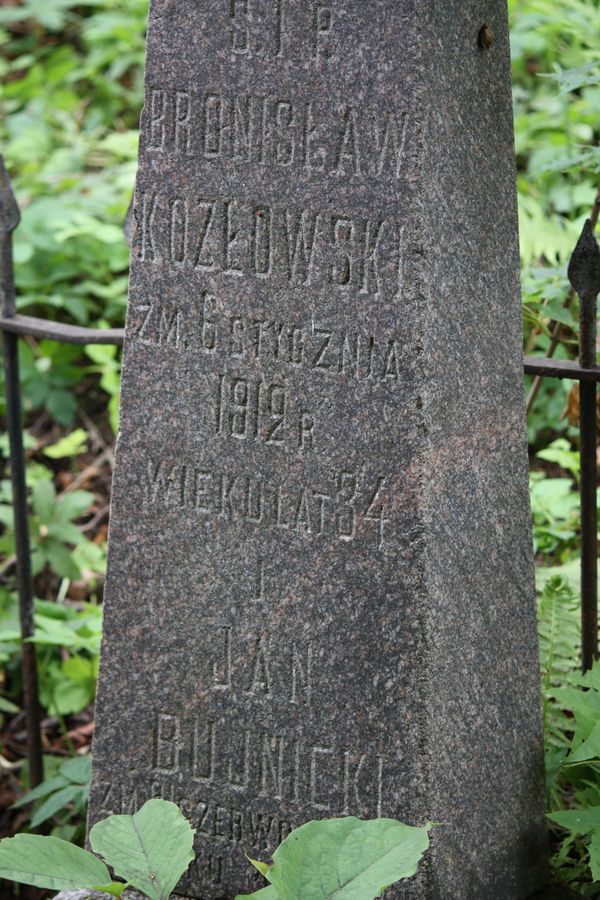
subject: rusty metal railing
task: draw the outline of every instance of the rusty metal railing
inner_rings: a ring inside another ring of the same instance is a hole
[[[568,268],[568,276],[574,292],[578,294],[580,302],[579,360],[562,362],[546,358],[526,357],[524,361],[525,373],[538,377],[568,378],[578,381],[580,386],[580,472],[581,524],[581,612],[582,668],[587,672],[598,657],[598,569],[597,458],[597,383],[600,379],[600,367],[596,366],[597,298],[600,291],[600,249],[595,238],[592,221],[587,219]]]
[[[3,160],[0,155],[0,325],[3,341],[7,421],[13,500],[16,564],[23,660],[23,695],[26,724],[30,788],[36,787],[43,779],[43,765],[41,731],[41,713],[38,697],[38,675],[35,643],[31,642],[34,632],[34,602],[28,518],[28,509],[22,424],[18,347],[19,337],[26,335],[74,344],[123,344],[123,329],[100,330],[56,323],[17,314],[13,261],[13,245],[12,236],[20,221],[20,213]]]
[[[20,222],[19,211],[3,161],[0,155],[0,330],[3,336],[7,413],[13,498],[17,580],[23,649],[23,688],[28,742],[28,757],[31,787],[35,787],[43,778],[40,714],[35,646],[31,641],[34,628],[34,604],[31,568],[18,355],[18,340],[22,335],[43,338],[71,344],[123,344],[124,329],[93,329],[47,321],[17,314],[13,267],[12,234]],[[570,379],[580,382],[581,520],[581,602],[582,666],[586,672],[598,656],[597,559],[598,546],[596,432],[596,386],[600,378],[600,367],[596,365],[596,339],[597,297],[600,290],[600,250],[593,234],[592,222],[588,220],[573,254],[569,268],[569,280],[580,298],[580,346],[579,361],[558,361],[548,358],[524,357],[524,373],[540,378]]]

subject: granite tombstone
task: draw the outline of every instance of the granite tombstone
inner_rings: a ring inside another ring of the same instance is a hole
[[[389,897],[518,900],[540,885],[544,872],[543,785],[521,358],[515,177],[506,0],[153,0],[151,4],[119,435],[114,483],[104,637],[97,710],[91,819],[133,810],[151,796],[175,800],[197,828],[198,860],[179,887],[180,895],[214,900],[257,888],[243,853],[265,860],[293,827],[312,818],[351,815],[445,822],[417,880],[391,891]]]

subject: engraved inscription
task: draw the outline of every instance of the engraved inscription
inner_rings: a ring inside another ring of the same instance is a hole
[[[290,0],[274,0],[269,4],[255,0],[225,0],[229,7],[230,29],[229,43],[232,55],[237,55],[281,58],[289,54],[294,47],[303,48],[312,44],[314,59],[323,57],[327,60],[334,55],[335,49],[333,41],[333,11],[331,5],[305,0],[303,6],[307,14],[303,21],[303,27],[292,35],[287,22],[287,5]]]
[[[301,450],[313,450],[315,439],[315,418],[313,414],[293,404],[287,388],[283,385],[223,374],[218,376],[213,394],[214,398],[215,433],[242,440],[247,439],[278,447],[294,446]]]
[[[157,264],[167,261],[176,268],[198,274],[224,274],[238,278],[245,275],[267,282],[273,281],[294,287],[323,287],[344,293],[392,298],[400,296],[403,285],[405,230],[398,222],[380,215],[367,218],[342,212],[272,206],[261,202],[246,204],[232,199],[163,196],[141,192],[134,206],[134,245],[138,259]]]
[[[381,112],[348,105],[333,107],[326,111],[313,102],[302,102],[290,97],[224,94],[213,90],[201,91],[189,89],[174,91],[159,87],[150,88],[145,114],[149,119],[146,148],[149,152],[199,157],[209,160],[244,164],[337,178],[369,178],[395,181],[404,177],[410,119],[408,113]],[[331,40],[333,13],[327,6],[319,5],[315,13],[313,54],[320,59],[329,59],[333,46]],[[242,48],[249,34],[241,26],[232,32],[232,41]],[[248,52],[239,48],[238,53]]]
[[[334,9],[328,4],[318,3],[315,8],[314,12],[313,33],[313,54],[315,59],[323,59],[327,60],[333,56],[335,52],[335,46],[332,39],[334,30]]]
[[[348,382],[367,381],[396,387],[401,384],[402,368],[405,364],[405,354],[399,340],[390,336],[376,336],[363,331],[337,328],[325,321],[315,320],[310,324],[223,314],[224,301],[205,291],[200,291],[193,304],[181,308],[164,300],[139,306],[132,311],[131,324],[132,337],[148,345],[172,349],[181,352],[198,352],[208,355],[220,355],[239,363],[259,361],[263,366],[307,373],[318,378],[338,378]],[[299,445],[308,447],[310,422],[301,418],[305,410],[296,410],[296,423],[305,435],[298,435]]]
[[[280,529],[312,539],[335,539],[350,543],[359,535],[382,548],[388,539],[389,512],[385,476],[381,475],[374,482],[367,483],[355,471],[337,471],[332,479],[319,485],[280,483],[258,475],[219,471],[201,464],[175,462],[164,460],[150,460],[144,477],[145,497],[152,504],[181,509],[210,520],[242,522],[254,527]]]
[[[233,55],[269,55],[277,58],[284,55],[285,19],[285,8],[286,0],[273,0],[273,5],[260,4],[253,0],[225,0],[229,3],[230,27],[230,47]]]
[[[331,815],[367,814],[373,817],[382,816],[384,763],[376,754],[328,743],[310,744],[300,731],[291,735],[258,729],[226,727],[202,720],[184,721],[182,717],[156,712],[154,720],[154,745],[160,758],[173,760],[173,767],[169,771],[154,765],[153,772],[159,776],[175,776],[177,780],[220,787],[235,794],[249,793],[264,798],[301,804]],[[198,732],[203,737],[200,751],[195,736]]]
[[[297,642],[292,640],[289,646],[275,648],[277,643],[269,632],[247,636],[236,633],[230,625],[224,625],[213,639],[211,645],[213,651],[211,683],[201,687],[220,691],[228,691],[247,702],[250,697],[261,699],[267,698],[309,709],[311,705],[313,694],[313,647],[309,641]],[[237,665],[232,668],[232,653]]]

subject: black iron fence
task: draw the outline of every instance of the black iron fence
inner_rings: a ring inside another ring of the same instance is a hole
[[[20,221],[20,214],[3,161],[0,155],[0,328],[3,338],[7,415],[13,495],[17,582],[22,640],[24,709],[26,717],[30,784],[33,788],[43,780],[40,706],[38,700],[38,680],[35,644],[31,642],[34,629],[34,603],[28,523],[28,503],[26,487],[18,354],[18,337],[29,336],[73,344],[123,344],[124,329],[101,330],[51,322],[17,313],[13,265],[12,236]],[[598,656],[597,563],[598,544],[597,487],[597,439],[596,386],[600,378],[600,367],[596,365],[597,300],[600,289],[600,251],[593,232],[594,221],[588,219],[568,267],[571,286],[570,303],[578,293],[580,301],[580,348],[578,361],[556,361],[550,358],[558,342],[555,334],[547,358],[525,357],[524,371],[535,378],[530,398],[532,402],[542,378],[572,379],[580,383],[581,523],[581,618],[582,666],[586,672]]]

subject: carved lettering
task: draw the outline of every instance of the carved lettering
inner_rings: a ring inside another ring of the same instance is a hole
[[[263,367],[278,363],[291,371],[301,369],[309,375],[339,377],[348,382],[367,380],[394,388],[401,386],[403,371],[407,363],[405,352],[398,339],[342,329],[314,322],[308,326],[297,323],[250,319],[240,315],[217,317],[216,310],[224,305],[214,296],[202,291],[199,302],[179,308],[165,301],[137,307],[135,313],[134,338],[144,343],[181,352],[222,353],[233,360],[251,363],[259,361]],[[214,420],[216,433],[278,445],[297,445],[307,450],[314,441],[317,418],[310,410],[302,409],[283,384],[223,375],[216,376],[213,391]]]
[[[393,529],[388,528],[390,520],[389,502],[385,492],[386,478],[380,475],[374,482],[363,479],[354,471],[339,471],[328,485],[295,485],[289,482],[279,484],[266,477],[220,471],[192,463],[172,462],[165,460],[150,460],[144,479],[146,502],[169,507],[176,507],[205,518],[242,522],[254,527],[279,528],[315,539],[332,537],[345,542],[354,541],[359,534],[382,548],[393,536]],[[219,683],[227,684],[225,663],[218,669]]]
[[[316,420],[314,416],[291,400],[286,388],[282,385],[222,374],[216,377],[213,393],[215,433],[241,440],[259,441],[273,447],[295,447],[301,450],[314,450]],[[240,336],[243,320],[236,319],[235,326]]]
[[[366,218],[340,211],[335,214],[315,209],[272,206],[263,202],[241,203],[233,199],[181,196],[161,196],[141,193],[134,210],[136,226],[136,247],[139,258],[150,264],[165,260],[175,268],[191,272],[223,273],[229,276],[247,276],[281,285],[309,286],[390,298],[399,296],[405,242],[404,230],[396,221],[382,217]]]
[[[157,712],[154,719],[154,745],[164,743],[169,762],[176,758],[177,766],[154,766],[150,788],[153,794],[185,806],[185,811],[198,830],[208,836],[234,843],[243,839],[247,825],[252,829],[251,844],[267,840],[268,821],[247,820],[239,804],[241,797],[246,796],[299,804],[314,813],[379,817],[383,814],[384,766],[381,757],[366,751],[337,746],[333,743],[312,744],[304,738],[301,731],[291,735],[258,728],[240,728],[230,724],[221,728],[210,719],[174,715]],[[133,792],[116,792],[110,784],[103,789],[102,809],[119,812],[123,803],[130,804]],[[209,802],[202,794],[207,786],[215,787],[219,803]],[[175,739],[177,743],[176,757],[172,753]]]
[[[405,177],[410,120],[408,112],[386,112],[358,107],[318,104],[275,95],[233,95],[191,87],[175,90],[157,86],[149,88],[147,103],[149,122],[147,146],[149,152],[196,157],[291,171],[317,172],[335,179],[372,179],[380,181],[397,180]],[[328,63],[335,55],[333,10],[327,4],[317,4],[312,25],[312,57],[320,63]],[[231,0],[231,22],[230,43],[233,55],[246,55],[252,52],[250,0]],[[278,30],[274,16],[272,42],[274,54],[283,52],[284,31]],[[282,26],[285,19],[283,0],[279,0],[280,22]]]

